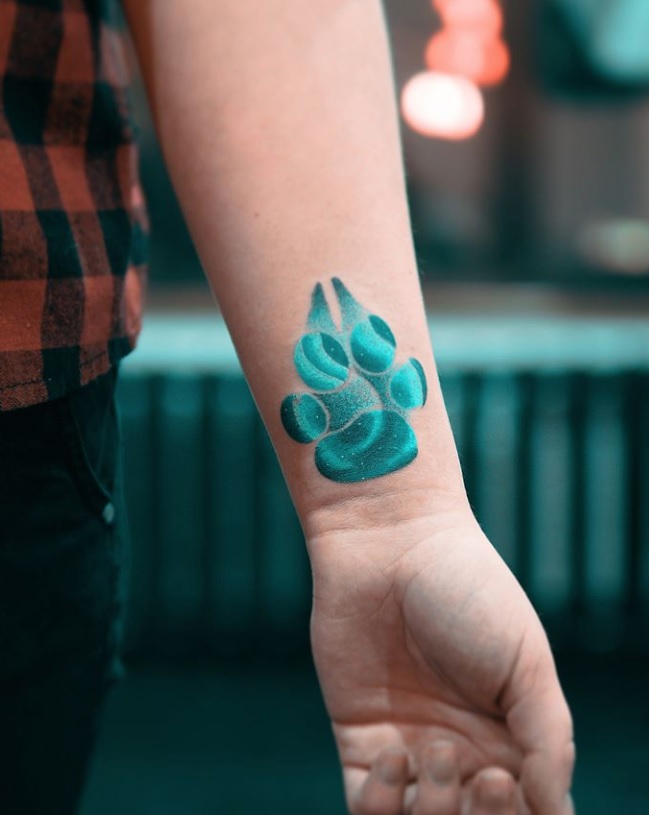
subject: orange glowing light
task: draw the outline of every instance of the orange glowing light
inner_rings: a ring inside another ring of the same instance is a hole
[[[422,135],[457,140],[467,139],[478,131],[484,120],[484,99],[479,86],[493,86],[502,81],[508,73],[510,62],[509,50],[502,38],[503,14],[499,0],[430,0],[442,20],[442,29],[428,41],[425,56],[427,70],[412,77],[403,89],[401,100],[402,115],[410,127]]]
[[[486,34],[496,35],[500,34],[503,24],[503,14],[497,0],[433,0],[433,5],[437,10],[445,26],[465,29],[478,29]]]
[[[462,140],[470,138],[478,132],[484,120],[484,101],[481,91],[472,81],[464,77],[451,75],[430,71],[426,71],[413,76],[404,87],[401,96],[401,109],[405,120],[412,129],[424,136],[435,137],[451,140]]]
[[[477,84],[485,86],[496,85],[504,79],[509,69],[510,59],[508,48],[500,39],[492,38],[486,39],[474,30],[466,31],[450,29],[444,29],[433,36],[429,42],[425,54],[425,61],[428,68],[434,71],[442,71],[466,76]]]

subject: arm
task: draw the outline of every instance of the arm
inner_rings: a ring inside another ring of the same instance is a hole
[[[314,571],[315,599],[312,632],[315,658],[344,768],[349,804],[358,811],[372,761],[387,747],[407,751],[407,771],[416,775],[422,744],[439,737],[452,741],[466,779],[486,765],[480,741],[488,736],[503,744],[487,758],[522,777],[535,814],[560,814],[570,775],[570,723],[541,627],[524,596],[475,524],[467,505],[460,470],[435,371],[411,238],[388,48],[380,3],[373,0],[254,2],[250,0],[127,0],[125,4],[168,166],[208,278],[232,334],[246,376],[277,451],[306,536]],[[479,598],[455,633],[466,641],[441,669],[457,672],[461,699],[442,687],[430,663],[452,648],[426,615],[451,618],[470,596]],[[443,695],[453,710],[469,703],[478,723],[464,743],[452,714],[431,727],[429,702]],[[497,667],[481,643],[480,615],[493,615],[493,637],[504,641]],[[493,673],[489,700],[467,685],[473,657],[479,670]],[[510,631],[492,596],[506,591],[512,597],[508,609],[518,620]],[[417,738],[386,723],[402,714],[421,722]],[[412,700],[392,697],[395,664],[404,667],[399,683],[413,686]],[[352,647],[359,657],[353,677],[335,663]],[[381,690],[364,710],[360,703],[370,692],[361,686],[369,677]],[[440,568],[450,583],[457,576],[457,591],[445,593],[438,576]],[[417,644],[398,641],[403,625],[410,627]],[[524,639],[531,651],[521,670],[518,654]],[[533,693],[521,684],[538,667]],[[380,654],[379,641],[392,642],[390,655]],[[478,584],[488,573],[493,578],[488,592]],[[493,733],[483,725],[495,716],[499,722]],[[549,733],[549,711],[557,731]]]
[[[425,487],[427,482],[461,495],[461,477],[437,383],[410,232],[387,47],[379,2],[271,3],[195,1],[189,6],[178,2],[127,4],[166,160],[205,269],[233,337],[245,373],[275,445],[301,518],[309,527],[317,510],[351,498]],[[293,348],[305,328],[312,292],[317,283],[324,283],[327,299],[335,300],[329,280],[338,276],[359,301],[385,318],[398,341],[398,359],[420,358],[429,382],[427,413],[412,418],[421,451],[416,463],[385,483],[344,488],[318,475],[313,465],[313,449],[292,442],[281,426],[279,408],[285,396],[300,386],[293,363]]]

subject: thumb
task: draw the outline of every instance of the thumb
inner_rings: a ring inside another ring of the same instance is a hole
[[[533,815],[572,815],[574,809],[569,795],[575,759],[572,718],[560,685],[555,666],[547,639],[539,623],[539,630],[523,644],[503,700],[508,725],[514,740],[521,750],[523,755],[520,778],[522,790]]]

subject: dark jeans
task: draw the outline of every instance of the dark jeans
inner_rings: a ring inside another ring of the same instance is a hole
[[[104,697],[120,672],[118,649],[123,591],[122,558],[126,550],[127,530],[124,504],[122,435],[114,397],[118,369],[114,366],[108,373],[59,399],[0,414],[0,814],[5,815],[69,815],[76,813]]]

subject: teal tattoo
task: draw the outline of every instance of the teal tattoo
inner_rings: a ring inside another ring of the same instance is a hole
[[[413,357],[403,364],[395,364],[396,340],[388,324],[361,305],[337,277],[331,281],[340,306],[342,324],[339,328],[334,322],[321,283],[315,286],[307,322],[307,331],[295,345],[294,364],[301,379],[314,393],[293,393],[283,400],[280,413],[284,428],[292,439],[303,444],[316,442],[315,463],[322,476],[337,482],[357,482],[379,477],[397,471],[412,462],[418,454],[417,439],[407,420],[410,411],[424,406],[427,396],[427,380],[421,363]]]

